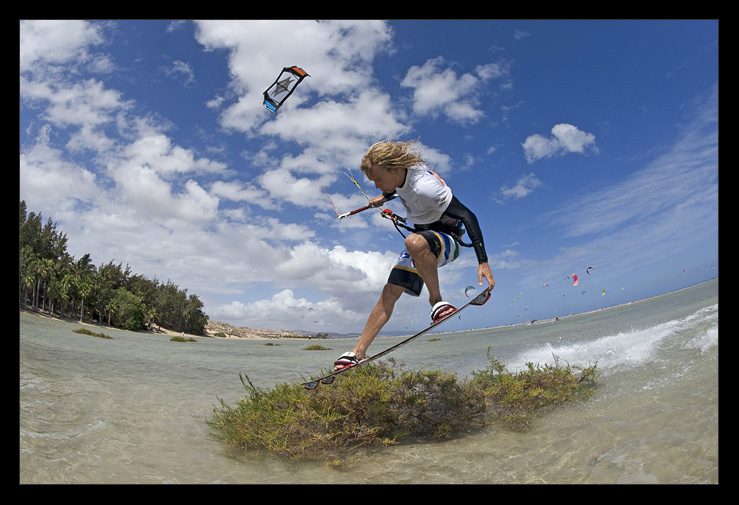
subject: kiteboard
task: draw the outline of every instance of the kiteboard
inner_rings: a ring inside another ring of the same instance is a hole
[[[332,384],[337,376],[347,371],[377,359],[388,354],[440,325],[452,317],[456,316],[470,305],[481,306],[485,304],[490,297],[491,288],[489,286],[465,305],[448,315],[440,319],[421,331],[382,351],[378,353],[359,361],[358,363],[349,365],[322,377],[302,383],[306,389],[313,390],[317,388],[319,384]]]

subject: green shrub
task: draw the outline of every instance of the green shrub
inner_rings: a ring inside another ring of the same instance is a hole
[[[303,350],[321,350],[319,351],[328,350],[332,350],[319,344],[313,344],[304,348]]]
[[[170,341],[177,342],[194,342],[198,341],[196,339],[191,337],[174,336],[170,338]]]
[[[588,398],[594,389],[596,381],[596,367],[582,368],[572,367],[568,364],[563,367],[555,355],[555,365],[537,365],[527,362],[526,369],[514,374],[507,372],[504,365],[489,355],[490,365],[487,369],[473,373],[473,382],[483,388],[488,402],[488,418],[506,424],[509,428],[519,431],[529,428],[532,421],[532,414],[546,408]],[[572,369],[581,371],[577,375]]]
[[[244,374],[239,376],[248,394],[232,407],[221,401],[207,421],[212,435],[230,445],[254,452],[265,451],[293,459],[316,458],[337,462],[341,456],[363,446],[380,446],[397,443],[406,439],[421,440],[436,439],[467,431],[472,428],[499,422],[510,429],[523,430],[530,426],[532,416],[543,408],[587,398],[595,383],[595,365],[576,376],[569,365],[539,366],[529,364],[527,370],[512,374],[496,359],[490,358],[491,364],[487,369],[474,373],[471,380],[461,380],[453,374],[440,371],[398,371],[393,361],[367,364],[338,376],[332,385],[308,391],[300,384],[278,384],[271,390],[258,389]]]
[[[83,328],[79,328],[72,331],[75,333],[88,335],[100,338],[108,339],[112,339],[113,338],[103,333],[91,332],[93,331]]]

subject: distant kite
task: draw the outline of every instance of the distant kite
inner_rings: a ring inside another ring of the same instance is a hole
[[[271,112],[275,114],[304,78],[310,76],[304,70],[296,66],[284,68],[272,85],[265,90],[263,94],[264,98],[264,106]]]
[[[590,270],[594,268],[591,266],[587,268],[586,272],[589,276],[590,274]]]
[[[579,282],[578,276],[577,274],[573,274],[572,276],[573,282],[573,286],[577,286]]]
[[[465,295],[469,297],[469,295],[467,294],[469,290],[475,290],[475,287],[470,285],[471,286],[467,286],[464,291]]]

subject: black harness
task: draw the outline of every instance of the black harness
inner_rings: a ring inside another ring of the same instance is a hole
[[[425,225],[419,225],[415,228],[407,225],[407,220],[400,216],[385,208],[382,212],[382,216],[392,221],[397,231],[405,238],[405,236],[400,228],[402,228],[413,233],[429,230],[441,232],[451,236],[461,245],[465,247],[473,247],[473,245],[462,240],[462,237],[465,233],[462,222],[458,220],[445,215],[438,221]]]

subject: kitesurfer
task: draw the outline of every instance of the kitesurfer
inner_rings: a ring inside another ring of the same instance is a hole
[[[415,231],[405,238],[405,249],[396,261],[378,301],[370,314],[357,345],[349,352],[343,354],[334,364],[337,369],[354,364],[365,358],[368,347],[390,318],[396,302],[404,292],[414,296],[419,296],[425,283],[428,290],[432,321],[436,321],[455,312],[456,308],[441,298],[437,268],[452,262],[459,255],[459,238],[465,228],[478,259],[478,282],[481,287],[485,279],[491,290],[496,284],[487,259],[483,238],[476,216],[452,194],[451,190],[440,177],[427,167],[421,155],[411,148],[416,141],[404,142],[383,141],[372,145],[361,159],[360,169],[382,194],[370,200],[370,207],[378,207],[396,194],[407,210],[407,220],[413,224]]]

